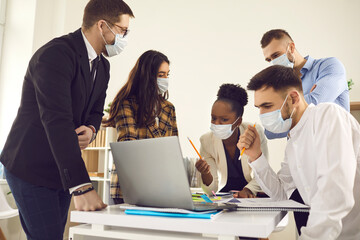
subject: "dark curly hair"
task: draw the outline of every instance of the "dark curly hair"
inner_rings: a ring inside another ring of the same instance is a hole
[[[248,96],[246,90],[243,88],[238,84],[232,84],[226,83],[228,84],[223,84],[221,85],[217,94],[217,100],[215,101],[223,101],[229,103],[231,106],[232,111],[236,112],[237,116],[242,116],[244,111],[244,106],[246,106],[248,102]]]

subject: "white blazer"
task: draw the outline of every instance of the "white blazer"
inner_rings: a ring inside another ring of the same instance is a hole
[[[219,138],[214,136],[212,132],[209,132],[201,136],[200,141],[201,142],[200,153],[203,158],[210,166],[210,170],[213,177],[212,183],[208,187],[201,181],[201,186],[205,193],[212,194],[212,191],[216,192],[221,189],[226,185],[228,177],[227,164],[226,156],[222,140]],[[245,187],[252,191],[252,193],[256,195],[258,192],[262,191],[261,189],[253,177],[252,170],[248,163],[248,156],[244,154],[241,159],[243,173],[245,178],[248,183]],[[263,128],[257,123],[256,128],[260,137],[262,154],[263,153],[266,157],[268,160],[268,153],[267,140],[264,134]],[[253,125],[250,123],[242,122],[239,127],[241,135],[246,130],[248,125]]]

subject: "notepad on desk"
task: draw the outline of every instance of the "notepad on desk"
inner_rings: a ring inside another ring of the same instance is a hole
[[[237,210],[244,211],[287,211],[304,212],[308,212],[310,211],[310,207],[304,204],[302,204],[292,200],[286,200],[276,201],[270,198],[234,198],[229,202],[237,204],[238,207]]]

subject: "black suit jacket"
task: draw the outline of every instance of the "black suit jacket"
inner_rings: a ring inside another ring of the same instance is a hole
[[[86,182],[90,182],[81,154],[75,129],[82,125],[92,125],[98,130],[103,114],[103,110],[109,78],[109,62],[101,55],[94,85],[90,75],[90,69],[87,50],[80,29],[72,33],[54,39],[39,49],[30,60],[23,84],[21,102],[17,116],[12,126],[0,158],[6,169],[18,177],[35,185],[58,189],[67,189]]]

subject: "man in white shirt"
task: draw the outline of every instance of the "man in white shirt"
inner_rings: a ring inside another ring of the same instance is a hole
[[[250,80],[247,89],[255,91],[255,105],[260,111],[260,119],[264,127],[271,132],[284,132],[289,131],[284,161],[280,170],[277,174],[273,171],[261,151],[259,135],[254,127],[250,126],[240,138],[238,145],[239,149],[246,148],[245,152],[249,157],[249,163],[254,172],[257,181],[261,187],[271,198],[279,200],[288,199],[296,187],[304,201],[311,209],[306,226],[302,227],[300,239],[332,239],[351,240],[360,239],[360,125],[352,115],[341,107],[333,103],[321,103],[316,106],[305,101],[302,89],[301,81],[291,68],[280,66],[271,66],[257,74]]]

